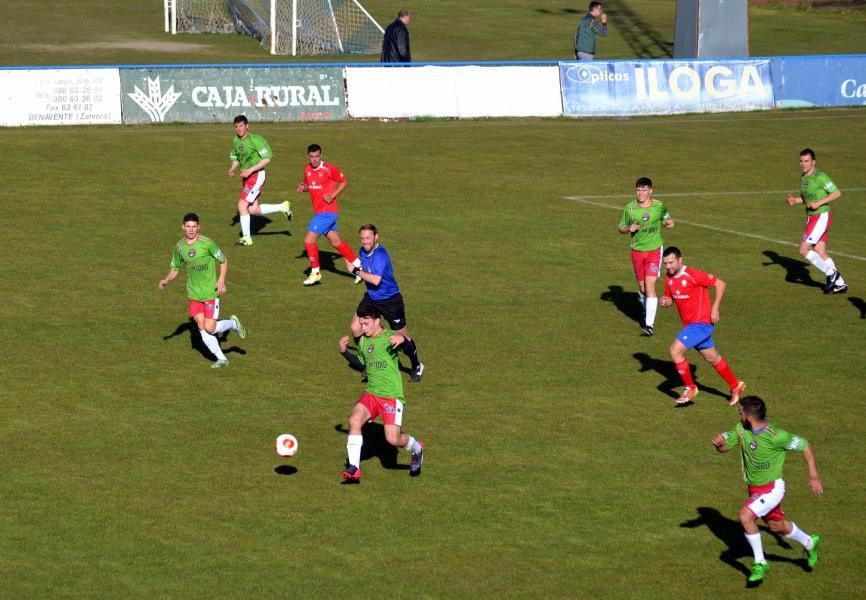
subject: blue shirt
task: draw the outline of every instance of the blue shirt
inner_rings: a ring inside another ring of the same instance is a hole
[[[375,275],[382,276],[379,285],[374,285],[369,282],[365,281],[368,295],[372,300],[385,300],[394,296],[400,292],[399,288],[393,273],[393,269],[389,254],[385,248],[377,244],[369,254],[363,248],[359,249],[358,255],[360,259],[363,271]]]

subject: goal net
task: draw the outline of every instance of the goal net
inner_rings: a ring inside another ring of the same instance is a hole
[[[357,0],[173,0],[176,4],[176,31],[193,32],[237,32],[257,38],[274,54],[309,56],[327,54],[379,54],[384,30]]]

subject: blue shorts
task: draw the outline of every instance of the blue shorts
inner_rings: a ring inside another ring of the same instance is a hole
[[[319,214],[314,214],[308,226],[308,230],[318,235],[325,235],[330,231],[338,231],[336,224],[338,213],[317,213]]]
[[[701,350],[712,348],[715,346],[712,336],[714,329],[714,325],[701,323],[693,323],[686,326],[676,337],[687,349],[694,348]]]

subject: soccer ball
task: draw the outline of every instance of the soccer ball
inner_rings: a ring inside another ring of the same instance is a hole
[[[292,434],[281,434],[276,438],[275,445],[277,454],[284,457],[292,457],[298,452],[298,441]]]

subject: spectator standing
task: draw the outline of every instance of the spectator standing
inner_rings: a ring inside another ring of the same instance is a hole
[[[603,10],[603,6],[601,2],[594,1],[589,3],[588,14],[583,17],[579,24],[575,34],[574,43],[574,55],[576,60],[594,60],[596,49],[597,37],[607,37],[608,33],[607,24],[607,15]]]
[[[401,9],[398,13],[397,18],[386,29],[384,35],[380,62],[385,63],[410,63],[411,59],[410,44],[408,26],[411,19],[411,14],[409,10],[405,9]]]

